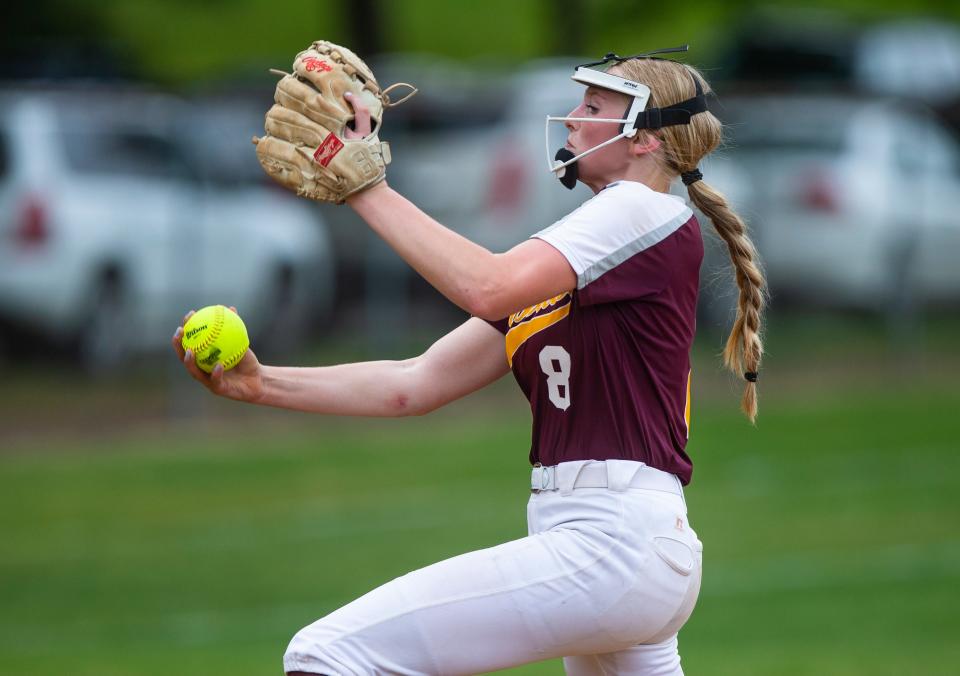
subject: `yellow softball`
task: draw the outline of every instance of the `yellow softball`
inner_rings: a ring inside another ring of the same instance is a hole
[[[202,308],[192,315],[183,328],[182,346],[186,350],[192,350],[198,367],[209,374],[218,362],[222,363],[226,371],[233,368],[242,358],[249,346],[249,339],[245,325],[238,315],[223,305],[215,305]]]

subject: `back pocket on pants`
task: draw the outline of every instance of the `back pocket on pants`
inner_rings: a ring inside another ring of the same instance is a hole
[[[696,564],[694,552],[687,542],[664,536],[655,536],[653,540],[654,549],[660,558],[675,571],[681,575],[688,576],[692,573]]]

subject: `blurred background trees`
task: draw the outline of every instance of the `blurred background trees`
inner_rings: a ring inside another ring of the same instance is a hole
[[[2,76],[127,75],[185,88],[199,80],[236,78],[248,69],[288,62],[295,45],[304,45],[320,37],[352,46],[366,57],[388,52],[426,53],[467,61],[482,61],[505,65],[548,55],[631,53],[654,46],[690,43],[698,60],[715,64],[717,55],[746,39],[783,47],[803,36],[820,43],[824,59],[844,48],[833,43],[842,26],[850,37],[876,23],[919,17],[950,23],[960,21],[960,6],[932,0],[905,3],[859,0],[760,3],[744,0],[721,2],[716,0],[677,6],[629,0],[494,0],[480,3],[409,0],[394,3],[383,0],[291,0],[280,6],[265,0],[211,0],[201,3],[173,0],[117,1],[93,4],[77,0],[40,0],[9,7],[2,29]]]

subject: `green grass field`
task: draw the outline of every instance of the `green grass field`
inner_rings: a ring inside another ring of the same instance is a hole
[[[231,422],[147,425],[109,435],[92,431],[22,439],[0,459],[0,674],[279,674],[282,651],[295,630],[382,582],[435,560],[524,535],[529,417],[512,383],[504,381],[491,394],[424,418],[389,421],[326,419],[266,412]],[[705,577],[698,608],[681,634],[681,652],[687,674],[954,674],[960,661],[960,443],[960,395],[953,379],[840,378],[840,384],[809,385],[795,372],[796,389],[773,376],[765,383],[758,427],[752,428],[737,414],[735,387],[696,403],[690,448],[697,468],[687,495],[693,524],[705,544]],[[510,670],[525,675],[562,673],[557,661]],[[254,410],[218,401],[213,412]],[[89,426],[107,425],[91,415]]]

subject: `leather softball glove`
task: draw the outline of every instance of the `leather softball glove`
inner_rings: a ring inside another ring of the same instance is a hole
[[[378,135],[384,109],[409,99],[418,90],[401,82],[382,91],[368,66],[350,50],[327,41],[317,41],[294,58],[292,73],[271,71],[282,76],[275,90],[275,103],[265,115],[265,136],[253,138],[258,159],[265,171],[281,185],[313,200],[342,204],[346,198],[383,180],[390,157],[389,143],[380,141]],[[363,138],[347,139],[344,130],[355,117],[354,110],[344,97],[348,91],[370,110],[371,133]],[[396,103],[390,101],[388,92],[401,84],[410,88],[412,92]]]

